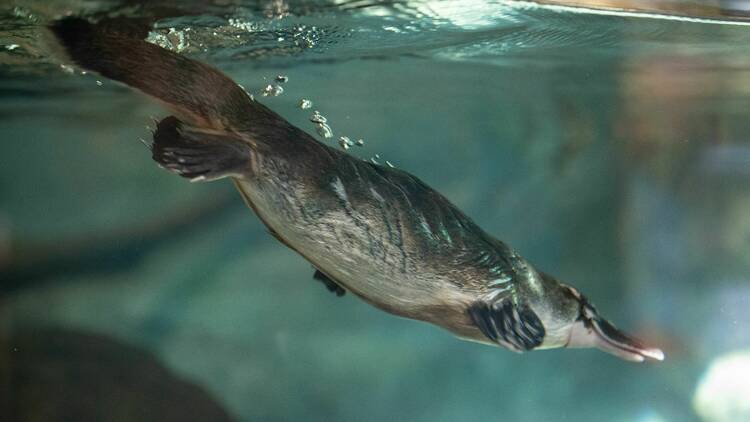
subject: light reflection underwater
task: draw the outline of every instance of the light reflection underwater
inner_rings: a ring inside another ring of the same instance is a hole
[[[693,399],[693,405],[697,414],[707,422],[727,422],[750,421],[750,349],[731,351],[716,358],[708,365],[696,388]]]

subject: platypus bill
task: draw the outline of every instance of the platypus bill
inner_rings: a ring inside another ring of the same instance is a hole
[[[393,314],[438,325],[462,338],[505,347],[516,352],[563,347],[595,347],[630,361],[663,360],[663,353],[627,336],[598,314],[593,305],[574,288],[538,271],[505,244],[486,233],[439,193],[406,172],[369,163],[323,144],[250,97],[238,85],[216,69],[153,45],[128,32],[76,18],[65,18],[50,27],[69,59],[83,68],[124,83],[159,100],[175,114],[160,121],[153,136],[152,157],[161,167],[193,181],[210,181],[230,177],[247,203],[278,240],[300,254],[318,270],[314,276],[339,295],[349,291],[375,306]]]

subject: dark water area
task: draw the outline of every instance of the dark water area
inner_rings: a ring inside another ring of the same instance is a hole
[[[0,420],[185,420],[185,405],[199,420],[452,421],[460,420],[559,421],[750,421],[750,22],[739,16],[656,11],[627,12],[518,2],[462,2],[148,2],[13,2],[0,7]],[[228,182],[189,183],[158,168],[139,139],[150,139],[153,120],[169,113],[145,97],[103,77],[64,66],[45,40],[45,24],[66,14],[149,21],[149,41],[218,67],[269,107],[311,134],[317,133],[309,118],[315,109],[327,117],[334,146],[341,135],[365,141],[348,152],[409,171],[446,196],[488,232],[508,243],[538,268],[578,287],[617,325],[664,349],[665,362],[633,364],[594,350],[560,349],[519,354],[457,339],[437,327],[388,315],[349,295],[337,298],[315,281],[311,265],[271,237]],[[279,96],[261,95],[267,84],[284,88]],[[313,101],[311,109],[299,109],[300,99]]]

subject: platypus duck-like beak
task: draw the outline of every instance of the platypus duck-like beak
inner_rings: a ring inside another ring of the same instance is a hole
[[[625,334],[605,319],[595,314],[587,312],[574,325],[571,331],[568,346],[573,348],[582,347],[596,347],[603,351],[607,352],[626,360],[637,362],[642,362],[647,358],[660,361],[664,360],[664,353],[659,349],[646,347],[639,341]]]

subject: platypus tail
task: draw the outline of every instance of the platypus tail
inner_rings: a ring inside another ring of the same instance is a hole
[[[282,119],[268,108],[252,100],[244,90],[221,72],[211,67],[142,40],[148,31],[135,31],[130,28],[103,23],[93,24],[83,19],[71,17],[57,21],[50,25],[50,29],[69,59],[82,68],[96,72],[103,76],[123,83],[154,97],[164,104],[182,121],[196,127],[239,131],[267,126],[269,121],[277,123]]]
[[[50,28],[66,57],[79,66],[125,84],[157,99],[175,114],[158,123],[152,147],[152,158],[161,166],[192,181],[213,180],[225,177],[242,176],[251,164],[252,150],[262,143],[282,148],[285,142],[311,138],[277,114],[254,100],[239,86],[221,72],[209,66],[144,41],[149,27],[141,22],[125,21],[104,21],[94,24],[80,18],[66,18],[53,23]]]

